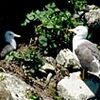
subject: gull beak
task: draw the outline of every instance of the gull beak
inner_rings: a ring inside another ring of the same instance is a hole
[[[75,28],[67,30],[70,32],[73,32],[74,35],[76,35],[75,30]]]
[[[22,37],[19,35],[14,33],[14,35],[13,33],[14,37]]]
[[[74,29],[70,29],[67,31],[74,32]]]

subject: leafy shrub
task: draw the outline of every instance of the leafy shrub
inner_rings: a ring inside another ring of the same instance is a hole
[[[38,98],[40,98],[38,94],[34,93],[32,92],[34,91],[28,90],[26,92],[26,97],[30,100],[41,100]]]
[[[20,52],[16,51],[18,52],[14,51],[10,52],[6,57],[5,59],[8,61],[18,61],[19,63],[23,63],[23,65],[25,65],[27,69],[27,66],[30,66],[29,69],[39,70],[40,67],[44,64],[43,59],[39,51],[31,48],[29,48],[24,52]]]
[[[27,14],[26,17],[26,18],[25,22],[20,25],[25,26],[28,24],[33,21],[36,22],[37,22],[39,23],[34,25],[35,32],[38,37],[38,41],[37,43],[39,44],[37,44],[39,48],[42,52],[44,54],[49,54],[53,56],[54,56],[58,53],[60,49],[68,47],[69,48],[71,48],[72,38],[72,34],[69,34],[68,29],[69,28],[73,27],[80,24],[80,23],[84,23],[78,20],[80,19],[74,19],[69,11],[65,10],[62,11],[56,7],[55,3],[51,3],[47,5],[46,4],[45,9],[44,7],[42,11],[37,10]]]
[[[74,9],[75,11],[79,11],[84,10],[87,3],[87,0],[70,0],[70,2],[74,5]]]

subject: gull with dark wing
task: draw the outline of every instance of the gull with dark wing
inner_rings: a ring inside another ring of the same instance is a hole
[[[18,35],[11,31],[6,31],[4,35],[4,42],[6,43],[4,47],[2,49],[0,53],[0,58],[4,58],[8,52],[9,52],[16,49],[17,45],[15,39],[13,38],[18,37],[20,37],[20,35]]]

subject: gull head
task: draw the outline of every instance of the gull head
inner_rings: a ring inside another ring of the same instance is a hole
[[[11,31],[6,31],[5,36],[5,41],[9,43],[10,43],[13,38],[14,40],[14,37],[20,37],[20,35],[18,35]]]
[[[86,38],[88,33],[88,27],[84,26],[77,26],[77,27],[73,29],[69,29],[69,31],[73,32],[78,36],[82,38]]]
[[[18,35],[11,31],[6,31],[4,37],[5,37],[5,41],[11,44],[14,48],[15,50],[16,48],[16,42],[14,38],[16,37],[20,37],[20,35]]]

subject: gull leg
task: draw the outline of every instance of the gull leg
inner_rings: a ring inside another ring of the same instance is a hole
[[[79,74],[78,79],[84,80],[85,78],[85,76],[86,70],[82,68],[80,71],[80,76]]]
[[[81,77],[83,81],[85,78],[85,69],[83,69],[82,72],[82,76]]]

